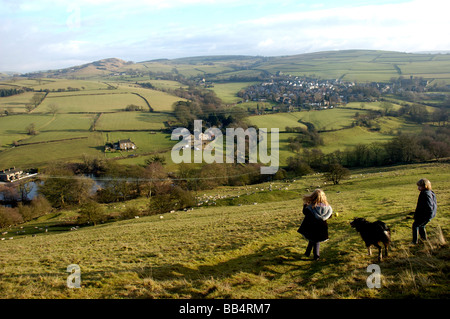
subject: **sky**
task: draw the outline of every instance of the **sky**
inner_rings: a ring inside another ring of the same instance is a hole
[[[0,0],[0,71],[27,72],[63,68],[112,57],[138,62],[164,58],[173,58],[212,55],[243,55],[280,56],[331,50],[362,49],[386,50],[406,52],[435,51],[450,51],[450,2],[446,0],[318,0],[314,1],[292,0],[263,1],[259,0],[139,0],[128,1],[106,0]]]

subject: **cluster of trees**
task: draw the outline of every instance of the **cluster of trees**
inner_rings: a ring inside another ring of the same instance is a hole
[[[420,162],[448,157],[450,156],[450,128],[446,127],[442,127],[434,129],[430,127],[424,127],[420,135],[405,134],[401,134],[395,137],[390,141],[384,144],[380,143],[362,144],[355,146],[344,151],[338,150],[329,154],[324,154],[318,149],[304,149],[302,153],[288,159],[288,163],[287,170],[301,176],[316,171],[329,172],[337,167],[329,166],[337,164],[343,167],[349,168],[360,167],[372,167],[397,164],[404,164]]]
[[[354,120],[352,123],[352,126],[357,126],[366,127],[373,131],[377,131],[381,130],[379,124],[375,122],[375,118],[376,119],[380,116],[379,112],[370,111],[370,112],[361,114],[358,112],[355,113]]]
[[[36,135],[40,132],[37,131],[35,123],[31,123],[25,128],[27,129],[25,129],[28,135]]]
[[[188,100],[189,101],[179,101],[174,104],[174,114],[180,124],[193,132],[193,128],[194,120],[201,119],[208,126],[214,126],[222,128],[231,127],[241,127],[245,129],[249,126],[245,121],[245,119],[249,114],[243,109],[238,107],[234,107],[230,109],[223,107],[222,102],[213,91],[209,90],[194,88],[189,88],[188,90],[180,89],[173,90],[177,96],[179,96]]]
[[[145,109],[141,106],[136,105],[132,104],[130,104],[123,110],[127,111],[131,111],[129,112],[136,111],[142,111]]]
[[[305,123],[308,124],[306,129],[301,127],[286,127],[286,131],[292,133],[300,133],[294,137],[288,137],[288,143],[289,141],[288,147],[291,151],[295,152],[299,152],[302,147],[316,147],[324,144],[323,139],[313,125],[309,123]]]
[[[446,107],[437,108],[434,112],[429,112],[424,104],[403,104],[398,110],[394,110],[392,102],[381,102],[381,110],[376,111],[374,110],[370,110],[365,113],[356,112],[354,117],[355,119],[352,124],[352,126],[362,126],[367,127],[373,130],[379,130],[379,127],[374,120],[382,116],[403,117],[413,122],[420,124],[428,122],[432,122],[445,126],[449,119],[449,109]],[[363,109],[365,104],[360,104]]]
[[[35,93],[31,99],[30,102],[25,105],[27,112],[30,112],[42,103],[42,102],[46,96],[46,93]]]
[[[13,225],[22,224],[20,223],[26,222],[44,215],[50,212],[52,208],[49,202],[43,196],[39,196],[28,202],[19,202],[16,207],[7,207],[0,205],[0,228],[4,228]]]
[[[155,89],[157,88],[154,86],[149,82],[142,82],[140,83],[136,82],[136,84],[144,88]]]
[[[0,91],[0,97],[6,97],[21,94],[28,91],[32,91],[32,89],[26,88],[1,88]]]
[[[357,84],[357,85],[350,87],[345,90],[342,90],[341,94],[343,94],[347,97],[347,101],[350,102],[366,100],[379,99],[381,95],[380,91],[377,87],[370,84],[369,85],[365,85]]]

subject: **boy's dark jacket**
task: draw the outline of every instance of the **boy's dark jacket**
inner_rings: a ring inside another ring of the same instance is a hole
[[[424,190],[420,192],[416,208],[414,215],[414,220],[420,221],[424,221],[432,219],[436,216],[437,208],[437,202],[435,193],[431,190]]]
[[[310,205],[303,205],[303,213],[305,216],[301,225],[297,231],[301,234],[307,239],[311,241],[320,242],[328,240],[328,226],[326,220],[332,216],[332,210],[331,206],[320,206],[313,207]]]

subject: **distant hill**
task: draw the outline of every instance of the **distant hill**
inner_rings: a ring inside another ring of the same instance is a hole
[[[115,58],[104,59],[86,64],[53,71],[31,73],[26,75],[35,77],[82,78],[88,78],[123,75],[145,76],[152,72],[176,75],[181,75],[187,78],[205,77],[210,81],[247,81],[258,78],[261,74],[273,74],[282,73],[297,76],[306,76],[324,79],[340,79],[346,81],[371,82],[386,82],[393,78],[413,76],[431,80],[439,80],[450,84],[450,54],[436,53],[413,53],[373,50],[339,50],[273,57],[232,55],[204,56],[169,59],[161,59],[138,62],[127,62],[121,59]]]
[[[135,63],[133,62],[127,62],[121,59],[117,58],[107,58],[78,66],[74,66],[62,69],[53,70],[45,72],[36,72],[29,74],[31,75],[47,77],[72,77],[99,76],[108,75],[121,69],[125,66]]]

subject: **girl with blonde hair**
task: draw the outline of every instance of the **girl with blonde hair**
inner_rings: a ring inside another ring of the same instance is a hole
[[[326,221],[332,216],[333,211],[327,200],[325,193],[320,189],[316,189],[314,192],[303,197],[303,213],[305,216],[300,227],[297,231],[301,234],[308,240],[308,244],[305,255],[309,257],[312,249],[313,252],[314,260],[318,260],[320,256],[320,242],[328,241],[328,226]]]

